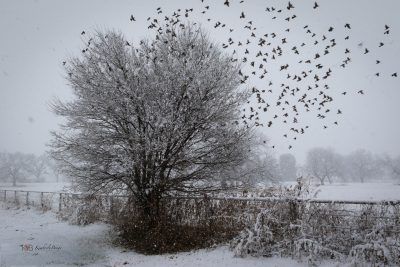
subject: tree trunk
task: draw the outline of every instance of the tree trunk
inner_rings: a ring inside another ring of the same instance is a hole
[[[147,195],[144,199],[139,200],[141,221],[142,220],[149,228],[155,227],[161,223],[162,223],[162,219],[161,200],[160,196],[159,196],[155,194],[149,194],[151,195]]]

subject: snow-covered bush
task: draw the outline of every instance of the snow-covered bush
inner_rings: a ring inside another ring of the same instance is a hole
[[[297,202],[289,202],[287,203],[276,203],[268,208],[261,211],[257,216],[255,223],[245,229],[232,241],[230,245],[236,256],[243,257],[247,255],[258,256],[265,256],[282,255],[289,254],[285,251],[294,245],[292,241],[299,233],[298,221],[297,219],[299,212],[302,208]]]
[[[53,198],[53,194],[43,194],[40,201],[40,209],[45,212],[51,210],[52,208]]]
[[[91,196],[83,197],[84,198],[73,195],[69,196],[65,196],[63,199],[62,209],[59,213],[59,218],[67,220],[72,224],[83,225],[87,225],[101,220],[104,216],[104,211],[105,209],[101,198]]]
[[[262,210],[258,214],[255,221],[247,226],[231,243],[231,248],[236,256],[243,257],[248,255],[255,256],[270,256],[277,255],[294,257],[301,261],[307,262],[311,265],[318,265],[323,259],[334,259],[340,261],[348,261],[355,263],[382,265],[400,265],[400,218],[399,205],[387,205],[320,203],[297,201],[289,197],[282,199]],[[293,190],[288,192],[288,196],[293,196]]]
[[[400,242],[398,233],[394,236],[389,233],[386,225],[379,223],[372,229],[370,233],[366,234],[365,238],[362,243],[358,244],[351,248],[349,255],[353,263],[361,263],[359,262],[367,263],[369,262],[387,264],[400,264]]]
[[[294,249],[291,255],[300,260],[308,262],[311,265],[318,265],[319,261],[323,258],[327,258],[341,260],[344,258],[344,255],[336,251],[326,247],[321,244],[315,240],[306,238],[300,238],[294,241]]]

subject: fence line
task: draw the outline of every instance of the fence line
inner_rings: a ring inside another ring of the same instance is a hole
[[[263,202],[289,202],[287,201],[302,203],[327,204],[338,204],[361,205],[400,205],[400,200],[374,200],[376,201],[370,200],[366,201],[360,200],[337,200],[323,199],[301,198],[294,198],[262,197],[224,197],[206,196],[208,200],[236,201]],[[92,194],[84,193],[60,192],[40,191],[16,190],[4,190],[0,189],[0,194],[3,194],[5,201],[7,192],[14,192],[14,197],[18,193],[26,193],[27,202],[28,202],[29,194],[32,193],[40,193],[43,198],[43,194],[51,194],[55,195],[58,194],[60,199],[65,195],[83,197],[87,197],[94,196],[92,197],[120,198],[130,198],[126,195]],[[180,196],[178,197],[166,197],[172,199],[186,199],[201,200],[205,198],[201,196]]]

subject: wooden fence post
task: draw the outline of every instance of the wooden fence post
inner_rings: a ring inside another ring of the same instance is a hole
[[[60,193],[59,196],[59,212],[61,212],[62,206],[62,193]]]
[[[113,196],[110,196],[110,213],[112,220],[114,216],[114,205]]]
[[[26,206],[29,207],[29,191],[27,191],[26,194]]]
[[[4,202],[6,202],[7,192],[7,190],[4,190]]]
[[[14,190],[14,200],[16,204],[17,202],[17,192],[18,191]]]
[[[43,192],[41,192],[41,193],[40,201],[41,205],[42,210],[44,205],[43,202]]]

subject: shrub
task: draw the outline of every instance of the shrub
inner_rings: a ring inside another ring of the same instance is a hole
[[[181,223],[175,218],[186,218],[188,213],[193,213],[194,210],[188,210],[185,202],[180,205],[175,206],[167,205],[162,205],[169,208],[164,209],[157,222],[150,224],[135,209],[134,205],[128,205],[120,211],[113,221],[118,233],[119,237],[117,241],[119,244],[145,254],[157,254],[170,253],[210,247],[230,240],[239,232],[230,227],[226,227],[224,224],[214,223],[211,218],[206,222],[199,224]]]

